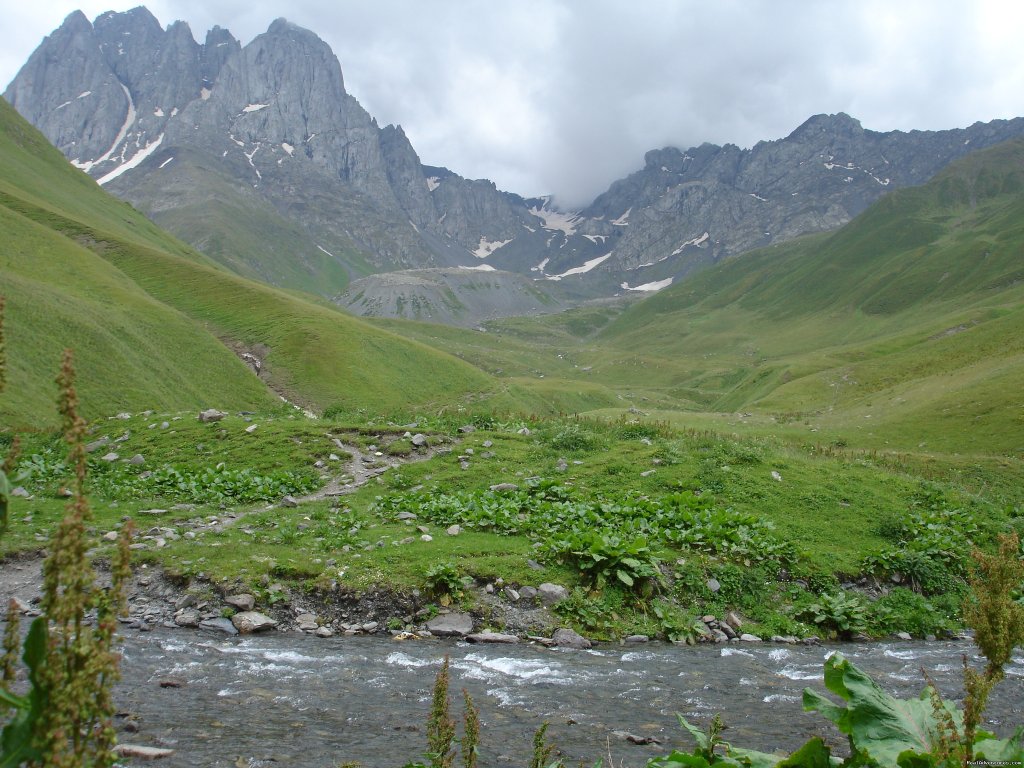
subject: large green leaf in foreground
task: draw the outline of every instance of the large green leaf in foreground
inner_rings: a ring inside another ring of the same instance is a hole
[[[819,712],[834,722],[842,732],[850,737],[851,744],[868,765],[893,766],[939,765],[929,758],[941,744],[941,728],[936,716],[936,707],[926,689],[918,699],[901,700],[891,697],[863,672],[838,653],[825,663],[824,680],[827,689],[842,698],[847,705],[838,705],[809,688],[804,690],[804,710]],[[997,739],[991,734],[980,732],[974,748],[976,757],[992,760],[1019,760],[1024,754],[1024,746],[1021,741],[1022,731],[1018,731],[1010,740]],[[964,715],[950,702],[942,700],[941,706],[961,733]]]

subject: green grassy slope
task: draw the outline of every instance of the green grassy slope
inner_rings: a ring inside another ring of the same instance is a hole
[[[351,409],[384,410],[415,405],[451,405],[467,396],[496,389],[492,378],[458,359],[368,325],[342,313],[228,273],[162,231],[132,209],[101,191],[92,180],[74,169],[5,103],[0,101],[0,199],[5,237],[2,290],[9,296],[8,333],[11,339],[12,387],[23,394],[8,399],[3,418],[30,422],[47,414],[57,358],[53,351],[66,344],[81,349],[84,397],[89,415],[108,413],[112,408],[189,407],[202,403],[241,408],[274,400],[228,349],[250,349],[265,360],[263,376],[273,388],[297,402],[317,408],[338,405]]]
[[[1024,453],[1024,256],[1024,142],[1015,141],[964,158],[924,187],[892,193],[840,231],[749,254],[701,273],[625,311],[600,334],[605,362],[600,379],[615,383],[627,378],[630,365],[644,369],[646,386],[664,399],[674,398],[712,412],[755,408],[795,418],[815,418],[833,436],[856,429],[859,444],[927,446],[936,450]],[[617,363],[610,351],[622,353]]]

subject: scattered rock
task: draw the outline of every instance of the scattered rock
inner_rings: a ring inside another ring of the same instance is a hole
[[[219,617],[200,621],[199,628],[215,631],[219,631],[229,635],[237,635],[238,631],[233,624],[230,619]]]
[[[532,433],[531,432],[527,427],[524,427],[517,430],[517,434],[528,436]]]
[[[22,486],[17,486],[10,492],[11,496],[23,498],[30,498],[31,494]]]
[[[716,593],[721,589],[721,584],[717,579],[713,578],[709,578],[706,583],[706,585],[711,592]]]
[[[538,597],[545,606],[551,606],[569,597],[569,591],[563,586],[550,583],[541,583],[538,588]]]
[[[201,411],[198,416],[198,421],[205,423],[217,422],[223,419],[226,415],[226,414],[216,409],[206,409],[208,410]]]
[[[740,642],[757,643],[763,642],[761,638],[755,635],[747,633],[744,633],[739,636]]]
[[[300,504],[297,499],[290,495],[285,495],[278,504],[282,507],[288,508],[292,508],[296,507]]]
[[[458,432],[465,434],[471,433],[476,431],[476,427],[474,425],[469,424],[458,427]]]
[[[651,475],[655,474],[656,470],[652,469],[650,469],[640,473],[641,478],[642,477],[647,477]]]
[[[110,443],[110,437],[105,436],[94,441],[87,443],[85,447],[86,452],[90,453]]]
[[[538,591],[535,587],[529,586],[523,586],[518,591],[521,600],[532,602],[538,597]]]
[[[113,747],[113,752],[119,757],[128,758],[133,757],[143,759],[157,759],[169,756],[174,754],[175,750],[171,749],[119,743]]]
[[[433,538],[430,534],[423,534],[420,536],[420,540],[424,542],[430,542],[434,539]]]
[[[896,639],[897,638],[904,641],[911,641],[913,638],[909,633],[905,632],[899,632],[895,634]]]
[[[644,643],[649,642],[649,637],[646,635],[629,635],[624,640],[625,643],[630,644]]]
[[[103,461],[112,462],[119,460],[119,455],[115,452],[110,452],[101,457]]]
[[[233,625],[240,633],[245,634],[263,631],[276,627],[278,622],[263,614],[253,611],[244,611],[234,615],[231,619]]]
[[[473,632],[473,619],[470,614],[458,612],[439,615],[429,620],[426,624],[427,629],[434,635],[442,637],[463,637]]]
[[[726,614],[725,623],[735,630],[739,630],[743,624],[741,617],[734,611],[730,611]]]
[[[591,642],[571,629],[565,628],[560,628],[553,633],[552,640],[557,647],[576,649],[588,649],[592,647]]]
[[[466,638],[469,642],[480,643],[513,644],[519,643],[519,638],[515,635],[486,631],[485,632],[475,633],[467,635]]]
[[[334,631],[329,627],[325,626],[321,626],[316,630],[314,634],[318,637],[323,638],[328,638],[334,636]]]
[[[132,417],[131,413],[126,412],[122,412],[112,417],[119,420],[130,420]]]
[[[637,735],[624,731],[616,730],[611,733],[617,737],[636,745],[657,745],[663,743],[655,737]]]
[[[775,481],[782,482],[782,478],[781,474],[777,471],[773,470],[771,473],[771,476]]]
[[[140,454],[136,454],[128,460],[128,464],[135,466],[141,466],[145,464],[145,458]]]
[[[259,425],[257,424],[253,424],[247,427],[246,427],[244,431],[249,434],[250,434],[254,433],[257,429]]]
[[[411,440],[412,445],[416,447],[422,447],[427,445],[427,440],[426,436],[420,433],[412,435]]]
[[[505,596],[512,602],[518,602],[520,598],[520,593],[516,590],[509,586],[510,587],[505,587],[504,592]]]
[[[174,623],[179,626],[184,627],[189,627],[194,628],[199,626],[200,620],[198,611],[193,609],[181,609],[174,615]]]
[[[517,484],[506,482],[491,485],[489,489],[492,491],[498,492],[513,491],[518,490]]]
[[[414,513],[406,511],[402,511],[396,515],[396,519],[400,521],[414,520],[417,519],[417,515]]]
[[[462,530],[460,525],[455,524],[446,529],[446,534],[450,536],[458,536]]]
[[[309,613],[302,613],[296,617],[296,620],[298,628],[303,631],[316,631],[319,627],[316,615]]]

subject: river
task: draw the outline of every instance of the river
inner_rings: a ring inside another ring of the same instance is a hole
[[[122,734],[121,741],[172,747],[177,751],[160,766],[290,766],[334,768],[351,759],[365,766],[396,767],[423,754],[432,683],[445,654],[451,655],[452,696],[467,688],[480,710],[483,723],[480,766],[527,765],[532,734],[543,721],[551,721],[549,734],[569,767],[612,756],[616,766],[643,766],[648,758],[692,743],[677,724],[676,711],[704,725],[716,711],[725,714],[726,738],[739,746],[768,750],[794,748],[816,733],[837,747],[846,741],[820,714],[802,712],[800,694],[806,685],[822,689],[822,665],[827,655],[839,649],[889,691],[903,697],[916,696],[924,688],[920,668],[926,668],[947,698],[960,698],[961,654],[975,655],[971,643],[906,642],[828,646],[743,645],[682,647],[659,644],[601,647],[591,651],[552,650],[531,646],[481,645],[433,641],[398,641],[377,637],[320,639],[292,634],[226,638],[200,632],[163,630],[127,635],[117,705],[134,718],[139,732]],[[1017,654],[988,709],[989,726],[1005,736],[1024,719],[1024,654]],[[634,745],[612,731],[656,738],[661,745]]]

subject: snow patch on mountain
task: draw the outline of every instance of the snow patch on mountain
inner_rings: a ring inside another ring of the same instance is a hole
[[[481,237],[480,242],[477,248],[473,253],[477,258],[484,259],[491,255],[495,251],[510,242],[512,238],[502,241],[489,241],[485,237]]]
[[[612,251],[607,254],[587,261],[581,266],[570,269],[558,275],[545,275],[546,279],[557,281],[569,276],[583,274],[590,271],[608,259],[612,255]]]
[[[528,212],[542,221],[542,228],[552,231],[562,231],[567,237],[576,233],[576,224],[580,219],[579,212],[565,212],[554,210],[548,207],[550,198],[545,197],[541,206],[533,206]]]
[[[249,113],[259,111],[268,107],[269,107],[269,104],[250,104],[243,108],[243,113]]]
[[[699,246],[709,239],[709,232],[705,232],[700,236],[683,243],[670,254],[673,256],[680,254],[687,246]]]
[[[88,173],[92,167],[99,165],[109,159],[113,154],[117,148],[126,137],[130,128],[136,122],[136,111],[135,106],[128,88],[122,83],[119,82],[128,101],[128,108],[125,120],[113,142],[106,152],[99,158],[95,160],[82,162],[79,159],[71,160],[71,164]],[[105,182],[100,181],[101,184]]]
[[[460,266],[457,268],[464,270],[479,271],[492,272],[497,271],[493,266],[486,264],[481,264],[476,266]]]
[[[428,192],[432,192],[437,189],[440,185],[440,178],[436,176],[426,178],[426,183]]]
[[[163,140],[165,134],[161,134],[154,142],[148,144],[130,159],[97,180],[98,184],[103,185],[141,164],[146,159],[155,152]]]
[[[633,287],[629,286],[628,282],[624,282],[620,284],[620,287],[628,291],[651,292],[658,291],[672,284],[674,278],[670,277],[663,280],[647,283]]]
[[[628,219],[632,211],[632,207],[630,207],[626,212],[616,219],[610,222],[612,225],[619,226],[628,226],[629,224]]]

